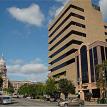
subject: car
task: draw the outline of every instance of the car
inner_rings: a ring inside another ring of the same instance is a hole
[[[12,102],[12,97],[10,96],[0,96],[0,104],[11,104]]]
[[[64,101],[60,101],[58,105],[61,107],[65,107],[74,106],[84,105],[84,101],[79,99],[80,98],[71,98],[73,99],[69,99]]]
[[[28,97],[25,98],[30,99],[32,98],[28,96]]]
[[[19,98],[19,95],[15,94],[14,93],[13,98]]]

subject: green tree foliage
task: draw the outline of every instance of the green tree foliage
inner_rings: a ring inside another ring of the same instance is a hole
[[[0,77],[0,89],[1,89],[3,84],[3,80],[1,76]]]
[[[8,88],[3,89],[3,91],[4,91],[10,94],[14,93],[14,88],[10,87]]]
[[[45,85],[41,83],[36,83],[38,84],[25,84],[19,88],[18,92],[20,95],[29,96],[33,98],[37,97],[38,96],[43,96],[45,89]]]
[[[65,100],[67,98],[69,93],[74,94],[75,94],[75,88],[71,81],[70,81],[66,79],[61,79],[58,84],[59,84],[59,88],[60,92],[64,94],[65,96]]]
[[[51,96],[53,93],[58,91],[58,89],[54,79],[50,78],[48,78],[48,80],[46,82],[46,94]]]
[[[105,73],[105,69],[107,72],[107,60],[105,61],[101,64],[98,64],[96,67],[97,75],[98,77],[96,83],[97,87],[100,89],[101,93],[101,98],[104,98],[104,96],[106,89],[106,84],[107,86],[106,82]]]

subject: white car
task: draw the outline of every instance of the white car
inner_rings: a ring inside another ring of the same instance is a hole
[[[10,96],[0,96],[0,104],[8,104],[12,103],[12,97]]]

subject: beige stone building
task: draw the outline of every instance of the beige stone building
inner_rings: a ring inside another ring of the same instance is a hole
[[[17,94],[18,89],[23,85],[26,84],[32,84],[32,82],[30,81],[10,81],[10,82],[13,87],[16,94]]]
[[[94,92],[93,97],[98,97],[99,95],[99,91],[96,86],[97,75],[96,74],[96,65],[102,63],[102,61],[107,59],[107,42],[106,44],[107,38],[107,24],[103,22],[102,15],[99,7],[91,3],[91,0],[70,0],[65,6],[58,16],[55,17],[49,25],[48,30],[48,36],[49,34],[48,41],[48,45],[49,43],[48,50],[49,50],[48,55],[49,59],[48,61],[49,65],[48,70],[50,71],[49,76],[49,77],[53,77],[57,82],[61,79],[66,78],[74,83],[77,91],[83,90],[84,92],[85,93],[89,91]]]
[[[8,88],[8,83],[7,72],[6,63],[3,57],[1,57],[0,60],[0,76],[2,77],[3,81],[3,89],[6,88]]]

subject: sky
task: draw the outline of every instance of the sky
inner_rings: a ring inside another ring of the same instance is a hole
[[[8,78],[11,80],[28,80],[38,82],[42,82],[46,80],[49,72],[48,71],[48,24],[61,10],[67,2],[69,0],[0,0],[0,57],[3,53],[3,55],[6,61]],[[104,21],[107,21],[107,0],[93,0],[92,2],[95,4],[100,5]]]

